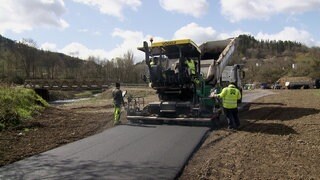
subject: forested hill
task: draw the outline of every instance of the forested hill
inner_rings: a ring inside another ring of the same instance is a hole
[[[102,79],[112,81],[118,81],[132,83],[137,83],[141,82],[141,77],[145,72],[145,64],[141,62],[137,64],[134,63],[134,54],[130,52],[125,53],[122,57],[109,60],[103,60],[91,57],[87,60],[83,60],[65,55],[61,53],[57,53],[36,49],[36,43],[32,40],[24,40],[22,43],[13,41],[0,35],[0,82],[7,82],[22,83],[26,79],[32,78],[51,79]],[[307,76],[313,78],[320,78],[320,47],[308,48],[300,43],[289,41],[257,41],[254,37],[247,35],[240,35],[238,39],[237,48],[232,61],[234,63],[244,64],[244,68],[246,72],[245,82],[249,83],[256,82],[274,82],[284,76]]]
[[[141,81],[141,74],[144,73],[144,66],[139,65],[142,63],[134,64],[133,55],[130,51],[124,54],[122,58],[116,58],[108,61],[106,60],[101,60],[94,57],[90,57],[86,60],[82,60],[78,58],[71,57],[64,54],[36,49],[36,44],[33,40],[27,39],[23,40],[23,42],[16,42],[4,37],[0,35],[0,82],[13,82],[19,84],[23,83],[25,79],[82,79],[80,80],[89,79],[102,79],[110,81],[117,81],[137,83],[137,82]]]
[[[61,53],[55,53],[47,51],[40,50],[35,47],[36,45],[33,40],[23,40],[23,42],[19,42],[13,41],[2,36],[0,36],[0,78],[4,81],[12,81],[17,83],[21,83],[24,79],[29,78],[58,78],[64,76],[74,76],[73,73],[75,73],[74,67],[80,67],[83,65],[83,61],[77,58],[72,57],[65,55]]]
[[[289,41],[257,41],[254,37],[247,35],[240,35],[238,39],[238,43],[237,50],[233,58],[233,62],[244,64],[246,72],[246,81],[250,83],[255,82],[274,82],[280,78],[284,76],[305,76],[313,78],[313,79],[320,78],[320,47],[315,47],[309,48],[301,43]]]

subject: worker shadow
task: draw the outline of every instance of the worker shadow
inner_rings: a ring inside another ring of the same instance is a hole
[[[293,128],[288,126],[284,124],[279,123],[261,122],[257,120],[250,120],[243,118],[240,114],[240,127],[235,131],[241,131],[253,133],[261,133],[275,135],[283,135],[298,134]],[[228,126],[227,120],[224,116],[220,121],[219,124],[218,129],[225,128],[229,127]]]
[[[306,117],[310,115],[316,114],[320,113],[319,109],[312,108],[292,107],[288,107],[281,103],[250,103],[250,105],[263,105],[262,107],[256,106],[257,108],[250,109],[250,108],[246,111],[240,113],[240,117],[242,126],[241,126],[240,130],[255,133],[263,133],[268,134],[281,135],[298,134],[293,128],[281,122],[284,121],[291,121]]]
[[[268,105],[272,106],[271,105],[279,106],[283,106],[287,104],[281,103],[263,103],[255,102],[252,102],[248,103],[249,108],[251,105],[265,105],[263,106]]]
[[[241,131],[243,131],[253,133],[259,133],[275,135],[283,135],[298,134],[293,128],[284,124],[276,123],[267,123],[249,122],[242,122],[243,125],[238,129]]]
[[[155,124],[150,124],[136,123],[128,123],[123,125],[130,126],[138,127],[151,128],[155,128],[158,126]]]
[[[286,121],[295,120],[307,116],[320,113],[320,109],[310,108],[295,107],[277,106],[266,106],[258,108],[250,109],[244,113],[240,113],[244,119],[253,120],[261,120],[265,121],[270,120],[275,120]]]

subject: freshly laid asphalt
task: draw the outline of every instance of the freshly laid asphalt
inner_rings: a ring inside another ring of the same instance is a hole
[[[201,143],[209,129],[208,127],[195,127],[164,125],[122,125],[107,130],[103,132],[89,137],[31,157],[0,168],[0,179],[173,179],[177,177],[190,156]],[[244,96],[243,101],[248,102],[268,94],[265,90],[249,96]]]
[[[121,125],[90,137],[81,140],[17,162],[1,168],[0,171],[0,179],[174,179],[203,137],[209,129],[205,127],[167,126],[168,125],[152,126],[137,126]]]

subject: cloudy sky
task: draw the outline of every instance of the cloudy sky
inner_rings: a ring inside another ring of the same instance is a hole
[[[190,38],[199,45],[205,41],[222,39],[236,36],[240,34],[252,34],[256,39],[287,40],[298,41],[310,47],[315,46],[320,46],[320,0],[0,0],[0,34],[13,40],[19,40],[23,38],[32,39],[37,43],[38,48],[53,51],[60,52],[85,59],[89,56],[94,56],[103,59],[111,59],[115,57],[120,57],[130,49],[134,54],[136,62],[141,61],[144,55],[136,50],[136,46],[142,46],[143,41],[153,37],[155,41],[162,40],[169,40],[183,38]]]

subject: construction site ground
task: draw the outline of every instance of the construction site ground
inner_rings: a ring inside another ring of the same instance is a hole
[[[303,179],[320,179],[320,89],[311,89],[309,90],[273,90],[274,94],[259,99],[249,105],[249,110],[240,113],[241,123],[240,129],[236,131],[227,130],[224,125],[218,129],[212,130],[202,144],[189,161],[181,175],[180,179]],[[33,119],[25,122],[19,126],[5,131],[0,132],[0,167],[13,162],[83,138],[100,132],[112,127],[112,116],[113,110],[110,97],[110,91],[106,91],[98,99],[69,104],[52,106]],[[146,96],[146,103],[156,99],[155,94],[150,90],[135,88],[126,88],[135,96]],[[124,112],[121,118],[123,123],[126,123]]]

